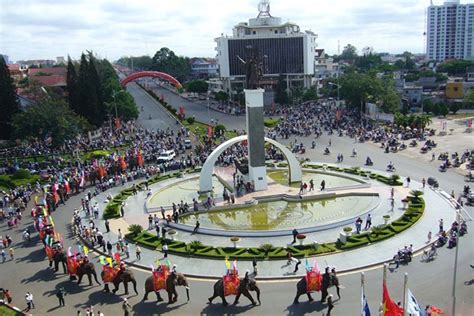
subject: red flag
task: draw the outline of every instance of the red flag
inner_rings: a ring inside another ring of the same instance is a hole
[[[106,173],[105,168],[102,164],[101,166],[100,164],[98,172],[99,178],[103,178],[104,177]]]
[[[65,180],[64,182],[64,186],[66,193],[70,193],[71,189],[70,188],[69,182]]]
[[[383,284],[383,311],[382,315],[385,316],[403,316],[404,312],[402,308],[401,308],[391,299],[385,282]]]
[[[208,138],[212,138],[213,136],[213,128],[210,126],[208,126]]]
[[[144,164],[144,160],[141,150],[139,150],[137,154],[137,163],[139,166],[143,166]]]
[[[120,169],[121,167],[122,171],[125,171],[127,167],[127,165],[125,161],[125,157],[119,157]]]

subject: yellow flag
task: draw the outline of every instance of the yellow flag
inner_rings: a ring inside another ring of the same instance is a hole
[[[88,247],[87,246],[83,246],[84,255],[87,256],[89,251]]]

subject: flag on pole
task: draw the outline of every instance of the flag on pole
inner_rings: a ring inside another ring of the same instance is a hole
[[[207,135],[208,133],[208,138],[212,138],[213,136],[213,128],[210,126],[208,126]]]
[[[371,316],[370,310],[366,298],[364,291],[364,289],[362,289],[361,304],[362,308],[361,313],[362,316]]]
[[[423,310],[417,301],[410,289],[407,289],[406,311],[410,316],[425,316],[425,314]]]
[[[383,309],[382,316],[403,316],[404,312],[402,308],[401,308],[391,299],[385,282],[383,284]]]

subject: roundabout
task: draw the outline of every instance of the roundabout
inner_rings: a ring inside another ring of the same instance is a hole
[[[135,235],[125,235],[130,243],[139,243],[142,247],[142,261],[128,260],[129,263],[146,269],[158,259],[163,257],[163,245],[167,245],[173,263],[179,264],[181,272],[191,277],[219,278],[224,258],[241,261],[241,264],[250,268],[252,260],[257,260],[261,271],[256,279],[290,279],[300,277],[304,271],[292,273],[292,267],[286,266],[288,251],[301,260],[316,260],[320,265],[337,266],[339,272],[350,272],[378,265],[391,260],[394,252],[379,252],[378,249],[398,249],[411,244],[416,252],[429,246],[425,237],[437,224],[439,218],[445,218],[446,222],[456,219],[456,211],[448,194],[435,188],[425,187],[420,183],[412,181],[409,188],[399,180],[390,185],[391,175],[335,165],[304,164],[303,180],[312,176],[342,178],[345,185],[325,188],[322,192],[320,188],[299,195],[299,188],[279,184],[271,178],[272,172],[282,173],[283,169],[279,168],[269,172],[269,191],[255,192],[236,198],[235,204],[228,204],[214,192],[215,204],[209,210],[201,208],[207,197],[201,196],[199,212],[188,211],[180,213],[177,222],[160,219],[159,230],[148,225],[148,216],[162,218],[161,212],[154,212],[158,205],[151,209],[147,208],[151,203],[146,202],[148,193],[143,191],[129,197],[124,202],[125,217],[110,220],[112,233],[126,232],[131,224],[148,228]],[[155,199],[163,192],[174,192],[177,197],[181,197],[180,188],[186,191],[186,184],[196,182],[196,173],[176,174],[172,178],[150,185],[150,190],[155,193],[149,199]],[[371,227],[358,233],[354,222],[360,217],[366,225],[367,214],[371,215]],[[221,167],[215,181],[223,188],[229,186],[222,177],[224,173]],[[105,194],[94,198],[104,210],[107,204]],[[292,232],[295,227],[305,239],[293,242]],[[420,191],[421,199],[412,203],[404,200],[413,198],[414,191]],[[172,216],[173,210],[166,208],[165,217]],[[168,234],[163,238],[161,232],[164,227]],[[194,231],[197,219],[200,223],[199,229]],[[393,187],[393,203],[390,195]]]

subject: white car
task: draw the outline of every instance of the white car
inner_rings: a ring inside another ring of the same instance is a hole
[[[158,162],[167,162],[172,160],[176,155],[174,150],[166,150],[168,151],[164,151],[159,154],[158,159],[157,157]]]
[[[185,149],[192,149],[192,144],[191,140],[187,139],[184,141],[184,145]]]

